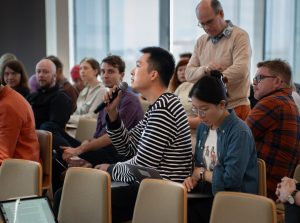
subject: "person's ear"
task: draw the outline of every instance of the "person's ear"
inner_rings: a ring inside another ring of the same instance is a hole
[[[219,104],[220,108],[222,109],[226,109],[226,101],[225,100],[221,100]]]
[[[159,75],[157,71],[155,70],[153,70],[150,72],[150,76],[151,80],[159,79]]]

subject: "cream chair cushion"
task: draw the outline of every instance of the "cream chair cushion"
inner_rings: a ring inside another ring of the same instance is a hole
[[[187,193],[185,187],[181,184],[170,181],[154,179],[144,179],[141,184],[138,193],[137,199],[135,204],[134,213],[132,221],[134,223],[154,223],[183,223],[187,222]]]
[[[7,159],[2,161],[2,165],[0,169],[0,200],[6,200],[12,198],[28,196],[40,196],[42,188],[42,168],[40,163],[34,161],[19,159]]]
[[[218,192],[214,198],[212,210],[210,219],[210,223],[273,223],[277,223],[276,210],[274,201],[268,198],[258,195],[249,194],[236,192]]]
[[[110,178],[109,174],[103,171],[96,169],[85,168],[79,167],[73,167],[68,169],[66,174],[63,188],[62,193],[58,216],[58,221],[61,223],[111,223],[111,199]]]

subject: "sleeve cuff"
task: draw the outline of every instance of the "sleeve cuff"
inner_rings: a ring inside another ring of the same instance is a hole
[[[119,114],[118,115],[117,119],[113,122],[111,122],[108,116],[109,115],[106,115],[106,119],[107,127],[109,130],[115,130],[121,127],[121,120]]]

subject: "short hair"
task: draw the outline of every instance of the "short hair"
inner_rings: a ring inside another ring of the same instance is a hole
[[[216,14],[221,11],[223,10],[222,6],[220,2],[221,1],[215,0],[211,0],[211,7],[214,11]]]
[[[221,1],[215,0],[210,0],[210,5],[213,10],[215,13],[216,14],[217,14],[221,11],[223,11],[223,8],[220,2]],[[200,1],[196,7],[196,15],[198,15],[198,9],[201,3]]]
[[[189,98],[194,97],[202,101],[213,104],[217,105],[223,100],[227,103],[227,97],[228,97],[226,88],[225,84],[227,81],[227,79],[223,77],[223,75],[220,71],[216,70],[212,70],[209,75],[207,75],[199,79],[194,85],[189,93]]]
[[[60,59],[56,56],[52,55],[45,57],[45,59],[49,59],[50,60],[55,64],[56,70],[61,69],[63,69],[63,64]]]
[[[171,79],[174,72],[175,66],[175,62],[174,58],[172,54],[166,50],[160,47],[146,47],[141,50],[142,53],[146,54],[146,53],[150,54],[148,61],[149,66],[148,67],[148,72],[155,70],[159,73],[160,79],[162,83],[165,87],[168,87],[170,80]]]
[[[263,67],[268,68],[271,74],[275,76],[279,76],[283,79],[286,84],[290,85],[292,80],[292,73],[291,68],[288,62],[284,60],[279,59],[275,59],[273,60],[269,60],[260,62],[257,64],[257,68],[259,68]]]
[[[116,55],[110,55],[106,57],[101,61],[101,64],[106,63],[107,63],[115,68],[117,68],[121,74],[122,73],[125,72],[125,67],[126,69],[125,63],[121,57]]]
[[[99,62],[95,59],[90,57],[87,57],[83,58],[80,62],[81,65],[84,61],[85,62],[89,63],[94,70],[97,70],[97,74],[96,76],[100,74],[100,66]]]
[[[7,62],[3,65],[1,72],[1,83],[2,81],[3,85],[7,85],[6,84],[4,80],[4,72],[6,68],[7,67],[11,69],[15,72],[20,74],[21,76],[20,83],[18,87],[26,88],[29,89],[28,84],[28,78],[27,74],[23,65],[20,61],[16,60],[11,60]]]

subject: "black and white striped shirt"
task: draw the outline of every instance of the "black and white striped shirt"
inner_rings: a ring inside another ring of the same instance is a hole
[[[190,174],[192,163],[192,154],[190,130],[186,114],[184,109],[178,98],[174,94],[164,93],[157,100],[148,110],[145,114],[144,119],[139,122],[130,132],[126,130],[123,124],[119,119],[113,123],[107,122],[107,132],[114,146],[117,150],[119,154],[131,159],[125,162],[120,162],[114,165],[111,171],[112,179],[116,181],[133,182],[134,178],[124,163],[138,165],[157,169],[161,176],[166,179],[178,182],[183,182],[186,177]]]

